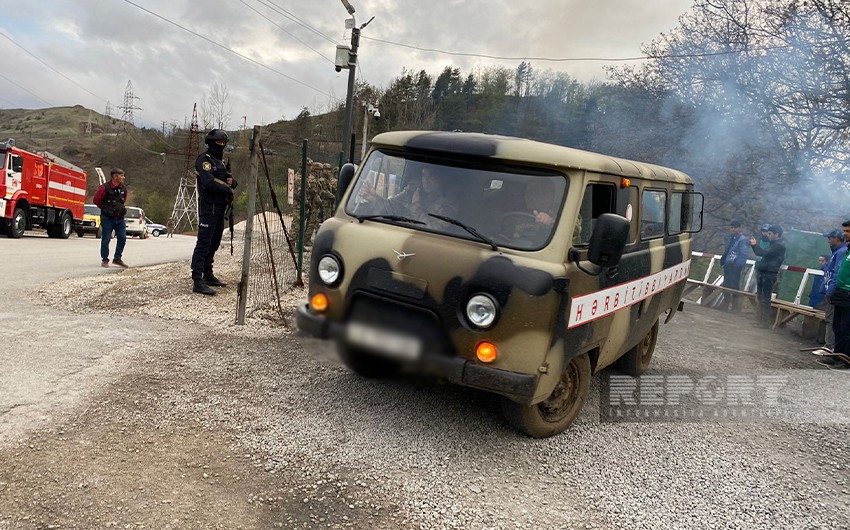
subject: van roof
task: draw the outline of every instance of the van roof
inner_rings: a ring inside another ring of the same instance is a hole
[[[539,166],[586,170],[632,178],[643,178],[691,184],[693,180],[686,174],[677,170],[656,165],[624,159],[567,147],[514,137],[476,133],[425,131],[398,131],[379,134],[373,138],[371,142],[373,147],[401,148],[413,151],[485,157]]]

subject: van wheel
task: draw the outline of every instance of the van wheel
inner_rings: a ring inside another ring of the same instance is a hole
[[[636,377],[642,375],[648,368],[652,357],[657,340],[659,325],[659,321],[656,321],[645,337],[634,347],[627,352],[616,362],[615,367],[624,374]]]
[[[392,376],[399,372],[400,368],[398,364],[379,357],[361,349],[340,343],[338,346],[338,351],[341,359],[346,367],[362,377],[380,379]]]
[[[502,412],[509,425],[534,438],[543,438],[561,433],[572,423],[582,410],[590,386],[591,376],[591,363],[586,353],[571,359],[562,373],[560,381],[548,398],[541,402],[530,406],[517,403],[506,398],[502,399]]]
[[[102,236],[102,227],[98,227],[95,238],[100,239]]]

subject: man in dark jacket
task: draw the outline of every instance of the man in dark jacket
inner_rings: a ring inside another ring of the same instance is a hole
[[[109,267],[109,244],[114,230],[117,241],[113,260],[114,264],[126,269],[128,265],[122,260],[123,252],[126,242],[126,223],[125,218],[126,210],[125,203],[127,195],[127,190],[124,184],[125,180],[125,174],[123,170],[118,168],[113,168],[110,172],[110,181],[99,186],[93,199],[94,204],[101,210],[101,241],[100,250],[102,262],[101,267]]]
[[[224,230],[225,214],[232,206],[234,189],[238,183],[233,179],[222,160],[224,149],[229,139],[225,131],[213,128],[204,139],[208,147],[205,153],[201,154],[196,161],[196,170],[198,189],[199,225],[196,246],[193,253],[191,264],[191,271],[193,283],[193,292],[214,296],[216,292],[211,286],[225,287],[226,283],[215,277],[213,272],[214,254],[218,250]]]
[[[720,260],[723,271],[723,282],[722,286],[731,289],[740,290],[740,280],[742,271],[746,265],[749,252],[749,246],[747,238],[742,233],[742,222],[734,219],[730,224],[730,234],[727,240],[726,248]],[[739,295],[724,292],[723,308],[730,308],[734,312],[739,312],[741,307],[741,299]]]
[[[772,292],[786,255],[786,246],[782,237],[783,231],[780,225],[771,225],[766,232],[771,244],[766,249],[762,249],[754,237],[750,237],[750,245],[755,254],[762,257],[761,261],[757,264],[757,297],[761,308],[760,318],[769,325],[772,314],[771,308]]]

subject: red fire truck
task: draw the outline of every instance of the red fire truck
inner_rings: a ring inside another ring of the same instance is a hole
[[[87,176],[83,170],[47,152],[32,153],[16,147],[11,139],[0,145],[0,155],[2,159],[2,173],[0,177],[0,231],[12,238],[20,238],[25,230],[38,226],[46,229],[50,238],[68,238],[74,226],[83,220]]]

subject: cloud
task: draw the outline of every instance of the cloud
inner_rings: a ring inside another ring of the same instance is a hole
[[[134,88],[137,124],[157,128],[163,120],[182,123],[215,82],[229,87],[234,117],[247,116],[248,125],[295,117],[302,108],[324,108],[345,97],[348,74],[335,72],[332,63],[336,44],[343,44],[350,34],[344,31],[345,8],[337,1],[286,4],[278,0],[235,0],[227,2],[199,2],[187,0],[41,0],[38,9],[20,9],[20,0],[0,0],[0,24],[3,34],[95,95],[91,94],[55,73],[6,39],[0,39],[0,50],[4,58],[4,74],[53,106],[83,105],[103,113],[107,99],[119,118],[128,79]],[[362,32],[365,37],[448,51],[517,57],[636,56],[641,44],[676,26],[677,17],[688,8],[690,1],[540,0],[529,3],[501,0],[452,0],[433,2],[406,0],[353,0],[357,25],[376,17]],[[437,74],[447,65],[457,66],[467,73],[478,67],[497,64],[513,68],[520,61],[454,56],[405,48],[363,38],[359,79],[383,88],[405,68]],[[602,62],[551,63],[531,60],[535,68],[565,71],[580,80],[603,79]],[[45,105],[36,97],[0,78],[3,107],[39,108]],[[261,66],[231,52],[226,47],[266,66]]]

